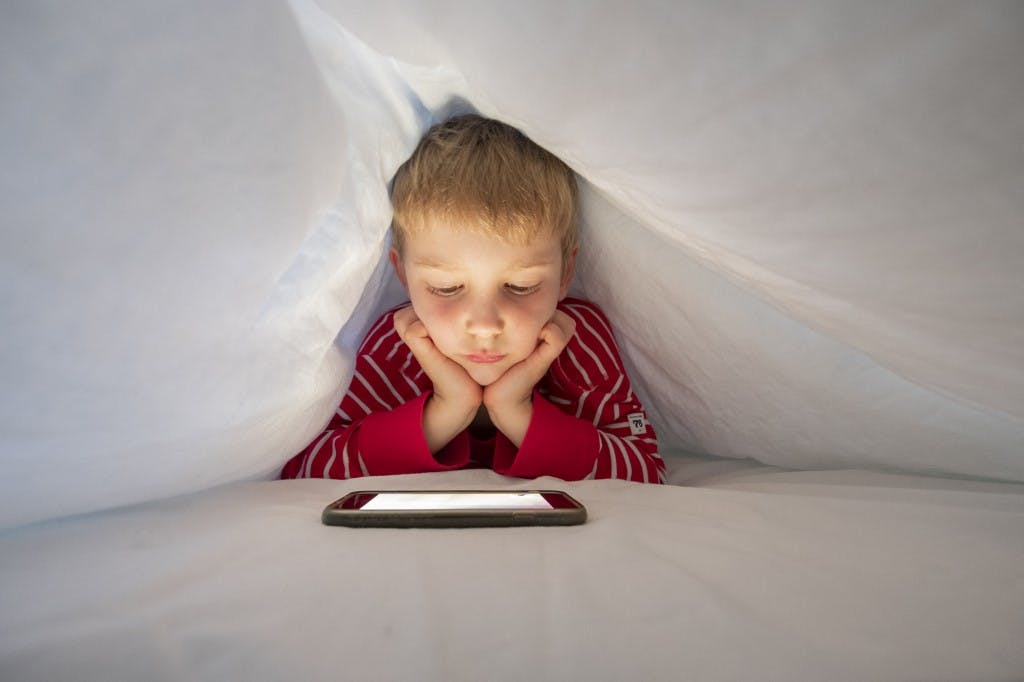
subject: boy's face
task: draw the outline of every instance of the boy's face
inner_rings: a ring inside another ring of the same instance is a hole
[[[424,228],[406,236],[403,255],[392,249],[391,261],[401,282],[408,292],[414,310],[438,349],[465,369],[478,384],[486,386],[494,382],[512,366],[529,356],[536,347],[540,331],[553,317],[558,301],[565,297],[573,271],[575,250],[562,273],[561,243],[555,235],[543,232],[525,246],[511,245],[493,236],[455,228],[434,220]]]

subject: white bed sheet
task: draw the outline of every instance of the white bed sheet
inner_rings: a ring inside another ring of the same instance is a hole
[[[648,486],[617,481],[520,481],[482,470],[347,481],[314,480],[241,483],[145,505],[22,527],[0,535],[0,680],[287,680],[386,679],[461,680],[578,679],[1019,680],[1024,668],[1024,486],[851,471],[795,472],[748,463],[672,457],[668,462],[674,486]],[[321,507],[347,491],[364,487],[517,488],[564,487],[587,505],[591,519],[581,527],[441,530],[358,530],[320,525]]]

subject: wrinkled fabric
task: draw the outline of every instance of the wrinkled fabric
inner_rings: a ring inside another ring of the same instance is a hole
[[[1023,11],[1018,3],[909,2],[891,6],[826,3],[746,4],[349,2],[107,2],[78,5],[28,0],[6,4],[0,28],[0,211],[1,527],[124,505],[272,475],[325,425],[351,375],[353,352],[368,324],[397,294],[383,258],[390,215],[386,183],[431,122],[470,109],[509,121],[568,162],[582,179],[582,243],[575,292],[600,304],[614,323],[627,366],[666,451],[678,449],[799,468],[898,469],[1024,481],[1024,283],[1024,151]]]

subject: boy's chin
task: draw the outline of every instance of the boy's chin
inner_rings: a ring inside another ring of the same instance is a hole
[[[496,382],[504,373],[505,367],[499,368],[491,366],[484,367],[472,367],[466,368],[471,378],[482,387],[488,386]]]

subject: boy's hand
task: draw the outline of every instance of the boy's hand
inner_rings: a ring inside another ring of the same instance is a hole
[[[412,307],[408,306],[397,311],[394,316],[395,330],[410,349],[424,371],[433,383],[433,393],[424,407],[424,433],[431,452],[436,453],[472,422],[482,401],[483,390],[462,367],[442,353],[435,345],[423,324],[416,315]]]
[[[552,363],[562,351],[575,333],[576,322],[564,312],[557,309],[553,317],[540,332],[538,344],[530,356],[508,369],[498,380],[483,389],[483,400],[492,421],[516,446],[520,446],[532,414],[532,393],[535,386],[544,376]]]

